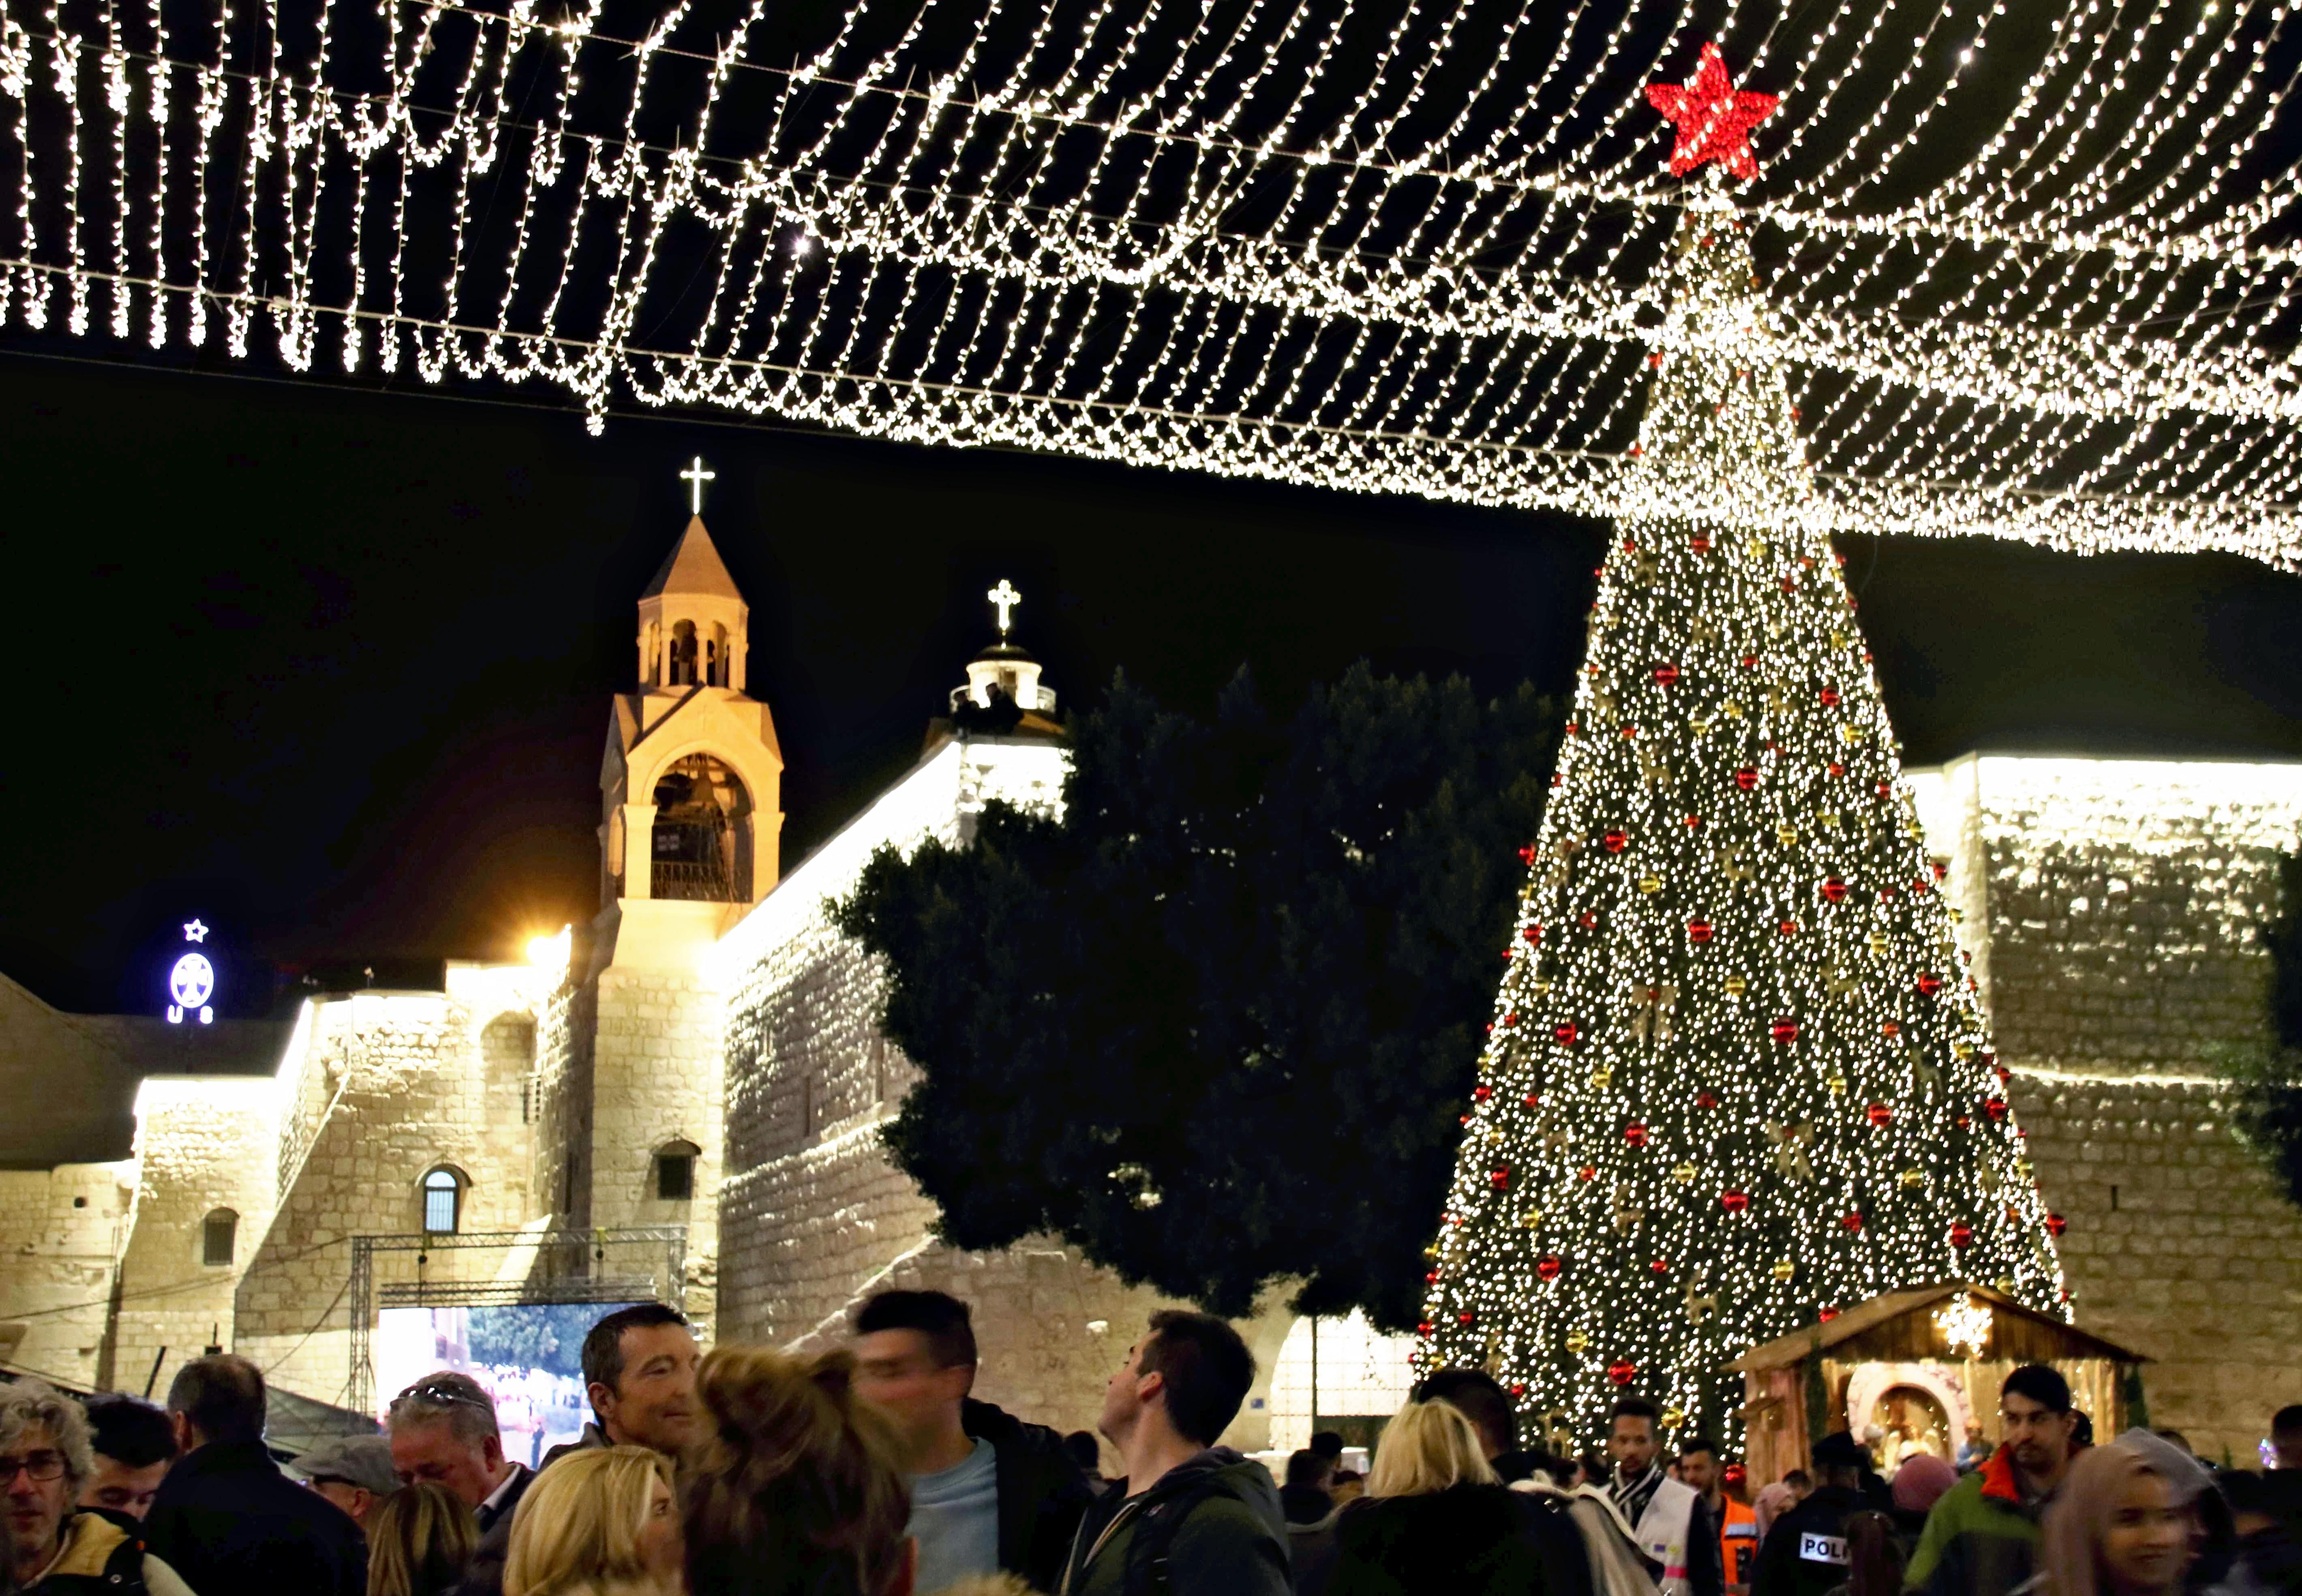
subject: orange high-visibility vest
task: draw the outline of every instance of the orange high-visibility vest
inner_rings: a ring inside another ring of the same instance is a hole
[[[1730,1592],[1748,1590],[1760,1547],[1758,1526],[1753,1508],[1729,1497],[1721,1498],[1720,1546],[1724,1582]]]

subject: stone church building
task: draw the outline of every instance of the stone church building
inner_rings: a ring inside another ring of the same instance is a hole
[[[1023,714],[996,735],[937,720],[917,764],[787,873],[780,854],[782,753],[770,706],[747,692],[748,609],[698,517],[637,601],[634,688],[611,701],[601,770],[601,912],[569,939],[518,965],[450,962],[439,989],[332,992],[281,1023],[63,1014],[0,977],[0,1364],[83,1387],[163,1391],[177,1365],[216,1345],[252,1357],[279,1389],[325,1409],[376,1410],[374,1315],[388,1306],[678,1300],[713,1338],[812,1346],[837,1337],[855,1300],[888,1284],[940,1286],[977,1304],[986,1397],[1066,1429],[1092,1424],[1104,1382],[1157,1300],[1046,1239],[992,1255],[959,1255],[931,1239],[932,1206],[886,1159],[876,1137],[914,1072],[875,1028],[879,975],[827,916],[879,844],[962,838],[987,801],[1056,805],[1066,757],[1039,665],[1005,636],[968,663],[950,708],[1003,691]],[[1912,774],[2048,1202],[2070,1222],[2061,1243],[2079,1323],[2144,1354],[2152,1421],[2186,1430],[2202,1454],[2247,1456],[2277,1406],[2302,1399],[2302,1216],[2231,1135],[2214,1050],[2266,1040],[2269,961],[2256,931],[2278,912],[2281,859],[2302,841],[2302,767],[1979,755]],[[1405,1380],[1399,1344],[1352,1323],[1325,1325],[1315,1399],[1313,1334],[1274,1295],[1249,1329],[1264,1373],[1231,1439],[1245,1446],[1302,1444],[1312,1415],[1389,1413]]]

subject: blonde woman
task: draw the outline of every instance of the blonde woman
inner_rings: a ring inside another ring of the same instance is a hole
[[[1535,1521],[1548,1510],[1537,1499],[1507,1489],[1487,1462],[1479,1433],[1465,1414],[1441,1400],[1407,1405],[1390,1421],[1380,1438],[1364,1499],[1343,1508],[1335,1522],[1336,1559],[1325,1596],[1543,1596],[1546,1587],[1544,1547],[1554,1543]]]
[[[619,1446],[567,1454],[537,1476],[519,1504],[513,1523],[503,1582],[503,1596],[677,1596],[683,1586],[680,1525],[668,1461],[650,1449]]]
[[[398,1489],[372,1507],[365,1526],[368,1542],[367,1596],[441,1596],[458,1583],[477,1545],[478,1533],[472,1512],[461,1498],[440,1483],[424,1483]]]

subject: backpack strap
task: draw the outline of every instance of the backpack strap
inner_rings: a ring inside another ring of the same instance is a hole
[[[1127,1548],[1123,1588],[1125,1596],[1171,1596],[1172,1586],[1170,1553],[1172,1541],[1189,1515],[1206,1500],[1227,1493],[1217,1482],[1203,1481],[1171,1497],[1148,1505],[1138,1512],[1137,1524]]]

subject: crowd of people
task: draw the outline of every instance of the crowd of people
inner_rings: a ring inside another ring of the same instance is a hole
[[[1614,1405],[1602,1456],[1561,1457],[1521,1447],[1513,1402],[1492,1376],[1466,1368],[1432,1373],[1382,1432],[1365,1475],[1342,1468],[1343,1437],[1323,1432],[1281,1472],[1220,1444],[1256,1380],[1255,1358],[1231,1325],[1203,1313],[1157,1312],[1106,1385],[1097,1436],[1034,1425],[973,1396],[979,1359],[969,1308],[941,1292],[885,1291],[862,1305],[849,1346],[808,1357],[734,1345],[702,1354],[685,1319],[660,1304],[616,1310],[592,1327],[580,1357],[593,1420],[534,1466],[507,1456],[494,1402],[469,1374],[442,1370],[398,1393],[381,1435],[339,1436],[281,1464],[265,1441],[265,1382],[250,1362],[215,1353],[182,1367],[161,1407],[114,1395],[80,1400],[29,1377],[0,1387],[0,1591],[74,1596],[2302,1596],[2302,1406],[2275,1417],[2275,1470],[2210,1469],[2172,1432],[2135,1429],[2097,1444],[2062,1376],[2042,1365],[2014,1369],[1999,1394],[1999,1443],[1973,1436],[1955,1461],[1918,1450],[1888,1459],[1843,1431],[1815,1441],[1811,1467],[1759,1488],[1709,1439],[1686,1440],[1669,1456],[1658,1408],[1634,1396]]]

